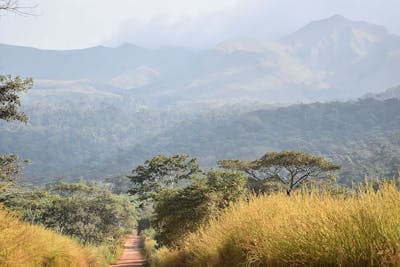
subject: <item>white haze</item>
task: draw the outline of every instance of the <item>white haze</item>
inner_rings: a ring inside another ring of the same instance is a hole
[[[397,14],[400,9],[400,2],[396,0],[318,0],[217,0],[164,0],[120,0],[116,1],[94,0],[20,0],[23,5],[38,5],[33,12],[38,16],[28,16],[23,18],[12,15],[0,17],[0,43],[28,46],[51,49],[65,49],[89,47],[98,45],[117,46],[123,43],[131,43],[146,47],[175,46],[184,46],[196,48],[213,47],[220,42],[229,39],[245,38],[268,39],[277,39],[295,30],[310,21],[328,17],[334,14],[340,14],[355,20],[362,20],[386,26],[393,33],[400,35],[400,21]]]

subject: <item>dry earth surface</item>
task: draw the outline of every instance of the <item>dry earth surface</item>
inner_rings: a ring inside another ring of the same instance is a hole
[[[146,261],[145,260],[141,252],[140,245],[140,238],[135,232],[129,235],[128,234],[128,238],[124,246],[124,250],[122,255],[120,259],[115,263],[107,267],[126,267],[145,266]]]

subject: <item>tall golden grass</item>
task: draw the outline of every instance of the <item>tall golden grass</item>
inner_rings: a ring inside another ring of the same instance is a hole
[[[63,236],[39,226],[35,226],[21,221],[14,215],[0,207],[0,266],[15,267],[23,266],[27,267],[46,266],[65,267],[69,266],[74,267],[99,266],[103,266],[94,250],[82,246],[78,242],[67,237]]]
[[[350,196],[333,196],[327,193],[298,192],[289,197],[283,193],[267,196],[255,197],[248,201],[242,201],[234,205],[222,215],[183,240],[180,249],[160,249],[157,256],[158,266],[400,266],[400,192],[393,181],[381,184],[378,191],[373,190],[372,186],[368,186],[358,193]]]

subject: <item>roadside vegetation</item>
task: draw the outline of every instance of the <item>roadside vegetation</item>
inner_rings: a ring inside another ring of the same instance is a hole
[[[84,246],[76,240],[63,236],[45,228],[42,226],[32,225],[26,222],[22,222],[17,216],[1,207],[0,210],[0,266],[11,267],[15,267],[57,266],[61,267],[68,266],[77,266],[81,267],[90,266],[104,266],[105,261],[101,250],[90,246]]]
[[[139,192],[142,186],[146,184],[146,194],[153,192],[151,199],[144,197],[147,209],[152,211],[148,217],[150,227],[142,231],[144,242],[144,251],[151,266],[398,266],[400,262],[400,200],[399,181],[395,180],[389,181],[385,180],[357,185],[352,188],[337,184],[333,173],[341,168],[320,157],[296,151],[270,152],[252,161],[244,161],[232,159],[220,161],[221,169],[185,174],[185,180],[178,183],[165,183],[181,176],[184,172],[178,170],[189,162],[193,168],[196,161],[184,155],[167,157],[158,156],[137,167],[130,178],[134,186],[131,191]],[[160,175],[157,183],[147,181],[150,169]],[[155,187],[158,191],[152,191],[150,187]],[[149,172],[136,172],[140,169]]]
[[[371,184],[350,195],[333,195],[326,192],[319,192],[302,190],[289,197],[283,193],[253,197],[248,201],[242,200],[232,206],[217,219],[213,219],[203,226],[180,241],[179,246],[161,249],[154,257],[156,266],[398,266],[400,262],[400,192],[395,182],[385,182],[379,184],[379,189],[374,188]]]

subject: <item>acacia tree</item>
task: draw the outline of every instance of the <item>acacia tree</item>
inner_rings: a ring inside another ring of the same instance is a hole
[[[331,176],[331,172],[340,169],[340,166],[334,164],[321,157],[298,151],[284,151],[280,152],[273,152],[267,153],[260,158],[253,161],[229,160],[223,160],[218,162],[219,166],[223,168],[239,170],[247,174],[249,181],[254,183],[266,181],[266,180],[279,182],[285,189],[289,197],[293,189],[300,187],[306,180],[311,178],[316,179],[325,179]]]
[[[195,158],[189,160],[189,156],[185,154],[180,154],[171,156],[158,155],[149,160],[146,160],[144,164],[137,167],[132,171],[132,175],[127,177],[132,181],[133,185],[131,189],[128,192],[133,195],[138,195],[139,199],[142,200],[155,199],[160,191],[165,188],[170,188],[179,185],[179,182],[192,179],[194,175],[202,172]]]

